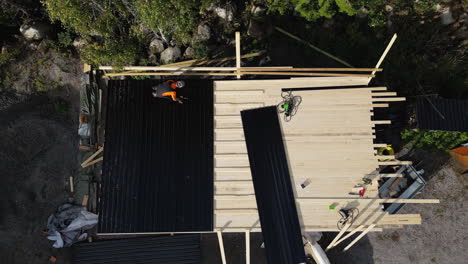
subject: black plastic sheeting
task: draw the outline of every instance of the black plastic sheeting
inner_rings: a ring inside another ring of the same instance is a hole
[[[416,105],[416,112],[418,128],[428,130],[458,131],[463,132],[468,132],[468,100],[462,100],[438,98],[428,97],[430,98],[418,97]]]
[[[305,263],[305,256],[300,225],[296,208],[295,201],[284,144],[276,107],[274,106],[243,111],[241,113],[249,159],[263,236],[267,255],[268,263],[288,264]]]
[[[169,99],[153,98],[150,87],[160,82],[148,80],[144,81],[128,80],[130,81],[109,81],[108,88],[105,145],[101,188],[99,194],[100,200],[98,207],[99,216],[98,233],[168,232],[183,231],[212,231],[213,225],[213,90],[211,81],[197,80],[186,80],[186,86],[177,93],[189,98],[185,104],[181,105]]]
[[[90,243],[81,243],[73,245],[73,256],[74,264],[126,264],[130,263],[147,264],[191,264],[200,263],[201,259],[200,242],[199,235],[178,235],[172,236],[141,238],[101,241]]]

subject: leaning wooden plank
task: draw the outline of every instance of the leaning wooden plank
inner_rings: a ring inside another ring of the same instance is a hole
[[[363,237],[377,225],[375,224],[373,224],[368,227],[357,237],[347,246],[345,247],[343,251],[347,251],[348,250]]]
[[[81,165],[83,167],[89,162],[92,160],[104,150],[104,147],[100,147],[97,151],[85,160]]]
[[[361,231],[363,229],[367,227],[364,225],[360,225],[350,232],[345,236],[340,239],[333,244],[332,247],[335,247],[339,244],[353,235],[357,232]]]
[[[381,65],[383,61],[393,45],[397,38],[397,34],[395,33],[384,51],[377,63],[375,67],[375,68],[379,68]],[[368,79],[368,82],[369,84],[372,79],[372,77]],[[372,73],[375,74],[375,72]]]
[[[241,77],[240,73],[239,73],[241,66],[241,57],[240,36],[240,32],[236,31],[235,33],[235,37],[236,53],[236,61],[237,79],[240,79]]]
[[[222,262],[224,264],[226,264],[226,259],[224,247],[222,235],[222,232],[218,230],[217,233],[218,240],[219,244],[219,246]]]
[[[372,93],[373,98],[374,97],[377,97],[382,96],[380,97],[389,96],[397,96],[397,93],[395,92],[375,92],[377,93]]]
[[[326,56],[348,67],[352,68],[353,66],[348,63],[345,61],[321,49],[302,39],[278,27],[275,27],[276,30],[294,39],[299,42],[304,44]]]
[[[97,163],[103,160],[103,157],[99,157],[101,158],[98,158],[94,160],[87,163],[83,166],[81,167],[85,168],[92,165]]]
[[[335,244],[344,234],[352,224],[352,222],[350,221],[345,224],[345,225],[338,234],[332,241],[328,246],[327,245],[326,251],[330,249],[335,246]]]

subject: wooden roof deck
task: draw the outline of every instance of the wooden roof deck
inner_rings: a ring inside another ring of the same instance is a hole
[[[377,195],[379,158],[376,154],[374,129],[376,125],[390,123],[386,121],[373,121],[373,107],[387,107],[386,101],[401,101],[405,98],[389,97],[397,94],[385,92],[386,87],[367,87],[368,79],[360,77],[316,77],[273,80],[257,80],[215,81],[214,95],[215,147],[214,155],[215,173],[214,191],[215,211],[214,228],[225,232],[260,231],[260,226],[244,137],[240,115],[241,110],[279,104],[281,100],[281,88],[343,87],[338,89],[323,89],[294,91],[293,94],[302,97],[302,102],[297,113],[289,123],[281,119],[300,221],[304,231],[338,231],[337,222],[341,218],[337,211],[341,208],[358,208],[360,213],[350,230],[360,225],[377,224],[375,231],[385,227],[400,227],[404,224],[421,224],[421,217],[416,214],[387,215],[383,212],[381,202]],[[374,178],[374,184],[369,186],[364,197],[350,193],[358,191],[354,186],[365,177]],[[311,183],[305,188],[300,187],[307,179]],[[334,211],[328,208],[333,204],[337,207]],[[396,161],[390,163],[400,163]]]

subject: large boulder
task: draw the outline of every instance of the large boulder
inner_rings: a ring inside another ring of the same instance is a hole
[[[247,32],[248,35],[254,38],[259,39],[263,39],[268,36],[272,34],[273,30],[273,27],[270,20],[268,19],[262,19],[254,17],[252,17],[249,22],[249,26]]]
[[[217,6],[213,6],[208,9],[208,10],[212,11],[219,17],[224,20],[228,22],[230,22],[233,20],[234,16],[235,6],[231,5],[229,5],[225,8]]]
[[[256,16],[261,16],[266,14],[267,10],[268,9],[264,6],[260,5],[253,5],[251,9],[251,13]]]
[[[88,43],[85,39],[79,38],[78,38],[74,40],[72,44],[73,45],[75,49],[80,50],[84,48]]]
[[[206,24],[200,24],[197,29],[197,40],[201,41],[205,41],[210,39],[211,37],[211,31],[210,27]]]
[[[195,53],[194,49],[192,47],[188,47],[185,51],[183,55],[184,58],[186,59],[190,59],[194,57],[194,53]]]
[[[181,52],[180,48],[176,46],[177,47],[169,47],[162,52],[160,56],[160,61],[164,64],[174,62],[181,58]]]
[[[150,43],[149,48],[150,54],[155,54],[160,53],[164,51],[164,44],[162,40],[160,39],[153,39]]]
[[[23,36],[26,40],[42,40],[51,30],[51,26],[45,23],[33,22],[34,23],[22,25],[20,28],[20,31]]]

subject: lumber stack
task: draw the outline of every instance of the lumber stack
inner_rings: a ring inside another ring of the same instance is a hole
[[[376,126],[388,124],[387,120],[373,120],[373,109],[377,107],[387,107],[389,102],[405,100],[395,96],[395,93],[387,92],[385,87],[367,87],[367,77],[317,77],[269,80],[215,81],[214,98],[215,141],[214,145],[215,183],[215,228],[222,229],[226,232],[237,232],[246,230],[259,231],[260,227],[244,138],[240,114],[242,110],[278,104],[281,100],[281,90],[291,88],[312,88],[306,90],[294,91],[293,94],[302,97],[302,102],[297,113],[290,122],[281,121],[291,172],[291,178],[302,228],[307,231],[338,231],[337,222],[340,218],[338,211],[328,209],[333,203],[338,208],[359,208],[360,216],[355,225],[369,225],[379,219],[373,231],[386,227],[400,227],[404,224],[420,224],[421,220],[420,215],[386,215],[382,209],[383,200],[378,200],[377,182],[380,165],[403,163],[391,158],[385,161],[379,161],[382,157],[376,155],[376,147],[382,146],[374,143]],[[374,180],[373,184],[368,186],[365,197],[359,197],[356,186],[366,177]],[[339,89],[321,89],[324,87],[343,87]],[[307,181],[308,185],[304,189],[300,185]]]

